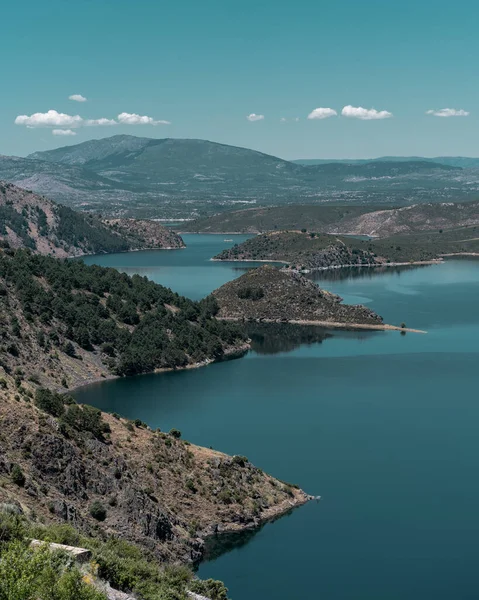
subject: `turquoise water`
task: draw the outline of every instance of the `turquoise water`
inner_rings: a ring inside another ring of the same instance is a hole
[[[244,358],[196,370],[112,381],[84,388],[76,393],[78,400],[147,421],[152,427],[181,429],[186,439],[231,453],[241,453],[266,470],[322,498],[255,532],[229,539],[212,549],[211,560],[200,565],[199,576],[224,579],[234,600],[293,600],[306,598],[378,600],[475,599],[478,595],[476,568],[479,540],[479,406],[477,393],[479,380],[479,261],[451,261],[441,265],[417,269],[356,272],[324,275],[317,282],[349,301],[363,302],[383,315],[386,321],[428,330],[426,335],[389,332],[333,332],[287,329],[283,333],[263,327],[253,335],[256,349]],[[234,265],[207,263],[206,259],[226,245],[219,236],[186,236],[189,248],[178,253],[134,253],[92,258],[88,260],[147,274],[157,281],[195,297],[207,294],[224,280],[239,275]]]

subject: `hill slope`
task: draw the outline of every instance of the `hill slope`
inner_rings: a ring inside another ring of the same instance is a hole
[[[287,322],[292,321],[303,321],[381,325],[383,319],[365,306],[343,305],[340,297],[323,290],[300,274],[266,265],[250,271],[238,278],[225,284],[213,292],[219,306],[218,317],[224,319],[259,320]]]
[[[21,390],[16,390],[17,400],[5,390],[0,390],[0,421],[3,427],[0,442],[0,502],[48,522],[67,523],[90,535],[109,540],[112,550],[126,539],[151,551],[160,562],[196,562],[202,555],[204,537],[216,532],[239,530],[286,511],[308,499],[299,489],[274,479],[252,465],[246,457],[233,458],[219,452],[188,444],[179,439],[176,430],[168,434],[148,430],[145,424],[102,413],[95,409],[78,405],[70,398],[37,387],[32,399]],[[115,578],[122,567],[121,562],[105,574]],[[24,481],[13,478],[18,469]],[[128,578],[121,583],[131,589]],[[136,556],[130,552],[124,558]]]
[[[120,220],[110,223],[104,223],[92,216],[76,212],[69,208],[55,203],[44,197],[7,183],[0,182],[0,240],[7,241],[12,248],[27,247],[38,253],[60,257],[75,256],[91,253],[114,252],[153,247],[160,248],[183,247],[184,243],[175,233],[155,222]]]
[[[294,231],[284,231],[262,234],[224,251],[215,257],[215,260],[266,261],[283,261],[296,268],[314,270],[336,268],[348,266],[376,266],[392,264],[403,264],[440,259],[442,255],[472,253],[479,253],[479,241],[478,228],[471,227],[444,231],[424,232],[413,234],[392,236],[375,240],[364,240],[329,234],[318,234]]]
[[[217,322],[214,318],[216,306],[210,298],[198,303],[179,296],[170,290],[137,275],[131,278],[115,270],[86,265],[80,261],[65,261],[33,254],[27,250],[0,250],[0,365],[11,375],[19,368],[46,386],[65,389],[108,375],[130,375],[159,369],[184,367],[219,360],[237,352],[242,353],[247,346],[244,333],[236,327]]]
[[[297,230],[306,229],[314,232],[385,237],[396,234],[415,233],[423,231],[445,230],[479,225],[479,201],[465,203],[427,203],[392,209],[382,209],[369,205],[334,206],[322,205],[296,205],[254,208],[221,213],[210,217],[189,222],[182,225],[182,231],[238,233],[257,233],[278,230]]]

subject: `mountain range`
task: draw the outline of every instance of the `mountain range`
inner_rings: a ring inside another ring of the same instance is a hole
[[[89,141],[52,150],[34,153],[25,158],[0,156],[0,178],[40,193],[66,205],[107,214],[111,217],[128,216],[162,218],[191,218],[231,209],[240,205],[271,205],[295,203],[370,203],[403,205],[421,202],[432,202],[473,199],[479,197],[479,169],[473,165],[447,164],[420,158],[363,161],[325,162],[318,164],[300,164],[252,150],[196,139],[155,139],[117,135],[112,137]]]

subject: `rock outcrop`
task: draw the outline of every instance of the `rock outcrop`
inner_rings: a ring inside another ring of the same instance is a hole
[[[101,431],[77,427],[68,415],[72,409],[75,414],[82,409],[76,405],[66,404],[61,416],[55,417],[42,411],[26,396],[17,394],[17,399],[6,390],[0,390],[0,502],[16,505],[28,516],[32,512],[49,522],[68,523],[90,535],[114,535],[148,548],[163,560],[189,562],[201,558],[204,537],[217,532],[238,530],[258,525],[263,519],[270,518],[306,501],[308,496],[295,487],[278,481],[254,466],[244,457],[231,457],[216,451],[198,447],[180,439],[176,430],[168,434],[150,430],[141,422],[134,423],[113,415],[88,412],[101,426]]]

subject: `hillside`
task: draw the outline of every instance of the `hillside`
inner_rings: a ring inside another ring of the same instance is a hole
[[[105,213],[110,217],[186,218],[203,216],[230,209],[240,204],[264,205],[306,203],[343,203],[391,205],[471,199],[479,195],[479,170],[435,163],[428,160],[392,161],[371,161],[363,163],[328,163],[317,165],[301,165],[249,149],[194,139],[153,139],[117,134],[111,137],[32,154],[28,158],[0,157],[0,177],[46,195],[65,204]]]
[[[401,264],[439,259],[446,254],[479,253],[479,228],[473,227],[452,230],[393,236],[375,240],[364,240],[332,235],[293,231],[283,231],[259,235],[220,253],[214,260],[267,261],[280,261],[285,262],[296,268],[313,270],[349,266],[376,266],[399,263]]]
[[[342,222],[372,211],[379,207],[367,205],[315,205],[295,204],[281,206],[259,207],[223,212],[204,218],[182,223],[181,228],[182,232],[229,233],[260,233],[278,230],[300,230],[305,228],[309,231],[323,232],[330,227],[335,228]]]
[[[179,296],[170,290],[137,275],[130,277],[115,270],[86,265],[79,261],[65,261],[33,254],[27,250],[0,250],[0,364],[13,380],[17,371],[27,373],[29,377],[45,386],[64,389],[103,377],[114,375],[130,375],[168,368],[179,368],[211,362],[246,350],[245,334],[236,327],[220,323],[213,318],[216,310],[215,302],[210,299],[198,303]]]
[[[213,294],[219,304],[218,318],[236,320],[253,320],[279,322],[325,322],[346,324],[350,323],[355,324],[382,325],[382,318],[364,306],[344,305],[340,297],[323,290],[311,281],[298,273],[279,269],[268,265],[247,272],[247,273],[215,290]]]
[[[145,248],[177,248],[185,246],[180,237],[156,222],[121,220],[113,222],[102,222],[94,216],[76,212],[70,208],[57,204],[46,198],[7,183],[0,182],[0,239],[14,248],[27,247],[40,254],[47,254],[58,257],[77,256],[90,253],[117,252]]]
[[[246,457],[233,457],[184,442],[178,430],[165,433],[148,429],[145,424],[103,413],[91,407],[79,405],[69,398],[28,383],[20,388],[0,391],[0,421],[3,427],[0,442],[0,504],[21,507],[21,511],[32,517],[51,522],[71,524],[86,534],[102,539],[113,536],[140,545],[162,561],[188,563],[196,561],[202,556],[204,538],[213,533],[250,527],[306,501],[308,497],[296,487],[279,482],[251,464]],[[23,478],[14,476],[19,471]]]
[[[184,248],[185,244],[181,237],[170,229],[162,225],[157,221],[141,219],[104,219],[104,224],[123,237],[128,240],[131,249],[151,248],[172,249]]]
[[[293,205],[255,208],[224,212],[202,219],[189,222],[182,225],[182,230],[215,233],[258,233],[279,230],[300,230],[304,228],[310,231],[324,233],[339,233],[353,235],[364,235],[376,237],[386,237],[392,235],[428,231],[452,229],[479,225],[479,201],[465,203],[427,203],[386,210],[376,206],[366,205],[337,206],[321,205]]]

